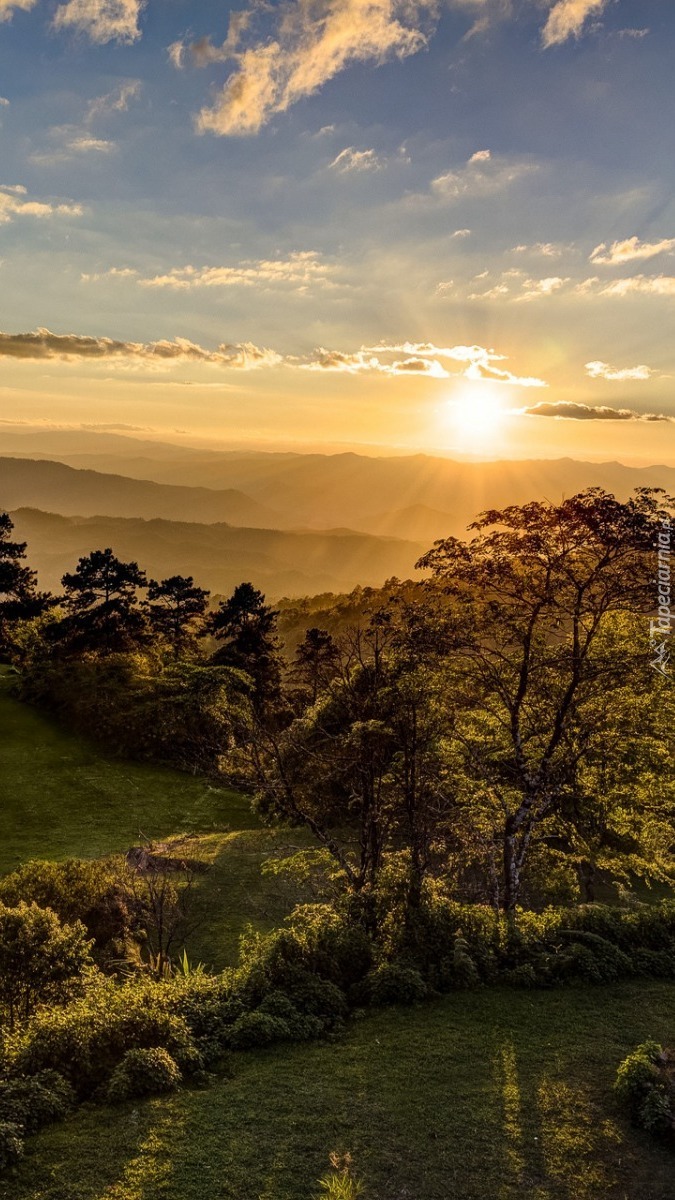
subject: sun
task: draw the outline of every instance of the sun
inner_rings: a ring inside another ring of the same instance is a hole
[[[489,447],[499,440],[506,414],[504,408],[502,394],[504,389],[500,384],[482,381],[474,383],[468,381],[454,395],[447,408],[447,420],[457,437],[458,444],[464,448],[477,450]]]

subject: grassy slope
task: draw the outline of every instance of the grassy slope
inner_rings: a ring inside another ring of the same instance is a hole
[[[391,1010],[352,1026],[344,1044],[289,1047],[236,1057],[234,1078],[206,1090],[114,1111],[90,1107],[29,1143],[28,1157],[16,1175],[0,1180],[1,1200],[310,1200],[330,1149],[351,1150],[368,1185],[367,1200],[673,1200],[673,1157],[630,1129],[614,1110],[610,1090],[617,1063],[640,1039],[672,1040],[675,987],[663,982],[609,988],[530,993],[494,990],[456,995],[413,1012]],[[214,864],[197,898],[203,923],[190,945],[190,954],[216,965],[233,960],[237,935],[248,919],[265,928],[279,922],[290,898],[259,875],[260,860],[278,846],[301,843],[299,836],[256,829],[245,798],[171,771],[111,760],[10,698],[7,678],[0,680],[0,802],[3,819],[0,864],[5,871],[27,856],[61,857],[124,850],[136,837],[139,826],[155,837],[186,829],[200,832]]]
[[[31,858],[60,859],[71,856],[87,857],[122,852],[138,842],[139,829],[148,837],[161,838],[181,831],[200,834],[214,867],[200,884],[195,904],[200,926],[190,939],[190,956],[217,968],[235,960],[239,935],[248,920],[265,929],[279,923],[291,904],[290,896],[260,877],[260,862],[281,844],[289,843],[289,834],[261,829],[246,797],[234,791],[216,788],[204,780],[159,767],[104,757],[98,748],[67,732],[42,714],[11,698],[12,675],[0,673],[0,812],[3,816],[0,843],[0,874]],[[303,835],[293,833],[292,844],[303,844]]]
[[[610,1086],[617,1063],[641,1038],[670,1036],[675,991],[672,985],[656,984],[534,993],[496,990],[452,996],[416,1011],[389,1010],[352,1027],[344,1044],[288,1047],[236,1057],[234,1077],[205,1090],[104,1112],[91,1107],[32,1141],[17,1176],[0,1183],[1,1200],[311,1200],[331,1149],[350,1150],[366,1184],[365,1200],[673,1200],[673,1155],[632,1130],[614,1108]]]

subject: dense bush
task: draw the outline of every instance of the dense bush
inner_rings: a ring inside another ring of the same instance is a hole
[[[64,1008],[39,1011],[11,1040],[6,1052],[7,1068],[10,1075],[31,1074],[49,1069],[56,1070],[69,1080],[80,1098],[90,1097],[107,1086],[112,1073],[129,1050],[161,1047],[169,1052],[182,1068],[188,1071],[201,1065],[196,1045],[186,1021],[174,1009],[171,986],[138,978],[120,985],[110,980],[101,980],[83,997]]]
[[[8,1122],[17,1124],[24,1134],[32,1134],[44,1126],[65,1116],[73,1105],[75,1099],[73,1089],[63,1076],[52,1070],[46,1070],[32,1076],[17,1077],[0,1080],[0,1122]]]
[[[62,925],[54,912],[22,901],[13,908],[0,903],[0,1015],[4,1014],[11,1030],[16,1020],[26,1019],[38,1004],[63,1004],[83,986],[94,968],[84,925],[78,921],[71,925]]]
[[[23,1155],[23,1140],[20,1126],[12,1122],[0,1121],[0,1170],[4,1170],[16,1164]]]
[[[166,1049],[158,1046],[149,1048],[136,1048],[127,1051],[122,1060],[112,1072],[106,1094],[107,1100],[113,1104],[132,1098],[163,1094],[178,1089],[182,1076],[179,1066]]]
[[[616,1097],[629,1111],[633,1121],[651,1133],[672,1136],[675,1124],[675,1063],[670,1053],[652,1040],[639,1046],[619,1066],[614,1087]]]
[[[35,904],[53,911],[62,923],[81,921],[94,944],[92,952],[97,963],[104,966],[130,956],[135,944],[135,935],[142,918],[139,903],[127,881],[121,864],[110,859],[94,860],[69,859],[59,863],[39,860],[31,860],[0,880],[0,902],[13,908],[22,902]]]
[[[248,685],[242,673],[229,668],[176,659],[157,648],[145,651],[108,654],[87,653],[73,659],[43,654],[25,664],[20,698],[50,710],[77,731],[96,739],[114,753],[129,757],[169,763],[184,770],[217,771],[220,758],[233,743],[233,731],[244,715]]]
[[[421,1002],[428,994],[428,988],[419,972],[413,968],[394,963],[385,963],[378,967],[367,975],[360,985],[357,985],[352,994],[361,1002],[376,1006],[384,1006],[394,1004],[410,1005]]]

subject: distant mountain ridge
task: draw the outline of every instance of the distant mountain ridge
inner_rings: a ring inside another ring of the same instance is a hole
[[[58,592],[62,574],[73,569],[79,557],[96,548],[110,547],[123,560],[137,560],[151,577],[164,578],[173,574],[193,574],[198,584],[218,593],[230,593],[238,583],[248,580],[275,599],[285,595],[298,597],[325,591],[351,591],[356,585],[378,586],[392,576],[408,578],[414,575],[414,564],[428,545],[348,531],[285,531],[234,527],[219,523],[203,524],[173,521],[109,517],[66,517],[23,507],[11,513],[17,537],[28,542],[28,563],[38,571],[40,587]]]
[[[279,528],[286,524],[283,516],[237,489],[228,488],[218,491],[201,487],[181,486],[74,468],[59,462],[40,460],[0,457],[0,508],[8,509],[28,506],[74,516],[108,516],[175,519],[206,523],[221,522],[260,528]]]

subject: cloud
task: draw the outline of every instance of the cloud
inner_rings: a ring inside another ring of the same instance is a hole
[[[675,276],[648,276],[641,274],[633,277],[618,279],[601,289],[600,295],[623,297],[633,294],[638,294],[660,296],[675,296]]]
[[[373,148],[359,151],[352,147],[347,147],[341,151],[329,165],[329,169],[334,169],[341,173],[360,172],[380,169],[384,165]]]
[[[586,421],[593,420],[661,422],[670,422],[675,421],[674,417],[664,414],[643,414],[627,409],[616,409],[606,406],[591,406],[581,403],[569,401],[558,401],[556,402],[541,402],[531,407],[520,410],[521,414],[532,416],[548,417]]]
[[[113,41],[132,43],[142,37],[138,22],[142,7],[142,0],[70,0],[57,8],[53,20],[54,28],[60,30],[69,29],[85,35],[95,44],[103,44]]]
[[[450,201],[466,197],[478,197],[489,196],[500,192],[518,180],[537,171],[537,164],[530,161],[515,160],[504,157],[495,157],[488,151],[479,151],[470,157],[466,164],[458,169],[449,171],[433,179],[431,183],[431,192],[434,197],[443,201]]]
[[[22,199],[26,194],[26,189],[21,185],[0,185],[0,225],[8,223],[16,217],[24,217],[47,218],[55,216],[82,216],[83,208],[77,204],[58,204]]]
[[[97,273],[81,273],[81,282],[88,283],[93,283],[108,279],[129,279],[137,277],[138,273],[136,269],[127,267],[121,268],[113,267],[105,271]]]
[[[272,350],[258,347],[252,343],[222,344],[213,352],[183,338],[145,343],[128,342],[104,337],[95,337],[73,334],[56,334],[40,327],[36,331],[14,334],[0,332],[0,356],[23,360],[56,360],[67,362],[82,360],[95,361],[117,360],[157,365],[204,363],[228,368],[245,369],[277,365],[283,358]]]
[[[287,259],[271,260],[248,260],[233,266],[207,266],[199,268],[190,265],[180,268],[175,268],[164,274],[138,280],[141,286],[149,288],[170,288],[176,290],[184,290],[203,287],[230,287],[234,286],[289,287],[301,291],[312,285],[327,285],[335,269],[324,263],[315,251],[293,252]]]
[[[462,228],[454,231],[451,236],[453,239],[458,238],[462,239],[467,237],[471,235],[472,230],[468,228]]]
[[[68,124],[52,127],[46,131],[46,138],[54,148],[36,151],[30,155],[30,161],[43,165],[50,165],[67,161],[81,154],[109,154],[117,149],[117,142],[97,136],[92,131],[92,126],[101,119],[127,110],[131,101],[140,95],[141,83],[138,79],[124,82],[110,92],[96,97],[89,102],[81,124]]]
[[[579,38],[589,17],[600,16],[610,0],[556,0],[549,14],[542,33],[542,44],[546,48],[563,43],[572,37]]]
[[[612,368],[608,364],[601,361],[592,361],[585,364],[586,374],[593,379],[602,379],[613,382],[640,381],[648,380],[654,373],[652,369],[644,364],[631,368],[616,369]]]
[[[553,276],[537,280],[529,279],[522,285],[526,290],[516,298],[519,301],[523,301],[527,302],[552,296],[562,288],[569,282],[569,277]]]
[[[539,242],[531,245],[525,244],[520,244],[513,247],[511,252],[519,254],[531,254],[554,258],[559,257],[569,248],[555,243],[543,243]]]
[[[10,105],[10,100],[3,96],[0,96],[0,107],[6,107]]]
[[[168,47],[169,59],[177,69],[183,69],[188,58],[192,64],[198,67],[204,67],[212,63],[227,62],[235,57],[243,36],[250,26],[253,18],[253,11],[230,11],[227,37],[220,46],[215,46],[209,37],[204,37],[190,44],[179,40]]]
[[[15,11],[30,11],[36,4],[38,0],[0,0],[0,22],[10,21]]]
[[[506,356],[498,354],[493,350],[475,345],[471,346],[459,345],[452,347],[439,347],[431,343],[420,343],[405,342],[397,344],[383,343],[379,345],[364,348],[364,352],[377,354],[402,352],[420,358],[430,358],[434,360],[445,360],[462,364],[463,369],[460,373],[467,379],[500,382],[525,387],[548,387],[546,381],[533,377],[521,377],[495,365],[495,363],[506,361]]]
[[[246,48],[227,52],[227,57],[235,57],[236,65],[213,107],[201,109],[197,123],[198,130],[224,136],[243,136],[257,133],[275,114],[284,112],[297,101],[314,93],[337,74],[353,63],[370,61],[381,63],[393,57],[404,58],[421,50],[428,40],[422,25],[435,20],[436,0],[288,0],[279,7],[272,36],[259,38]]]
[[[137,99],[140,94],[142,85],[140,80],[129,80],[121,84],[110,92],[94,98],[89,104],[85,120],[87,124],[102,116],[110,113],[127,111],[132,100]]]
[[[675,238],[665,239],[652,243],[640,242],[637,235],[621,241],[616,241],[608,248],[605,242],[594,249],[589,257],[591,262],[598,265],[622,265],[629,262],[649,259],[663,253],[669,253],[675,250]]]

